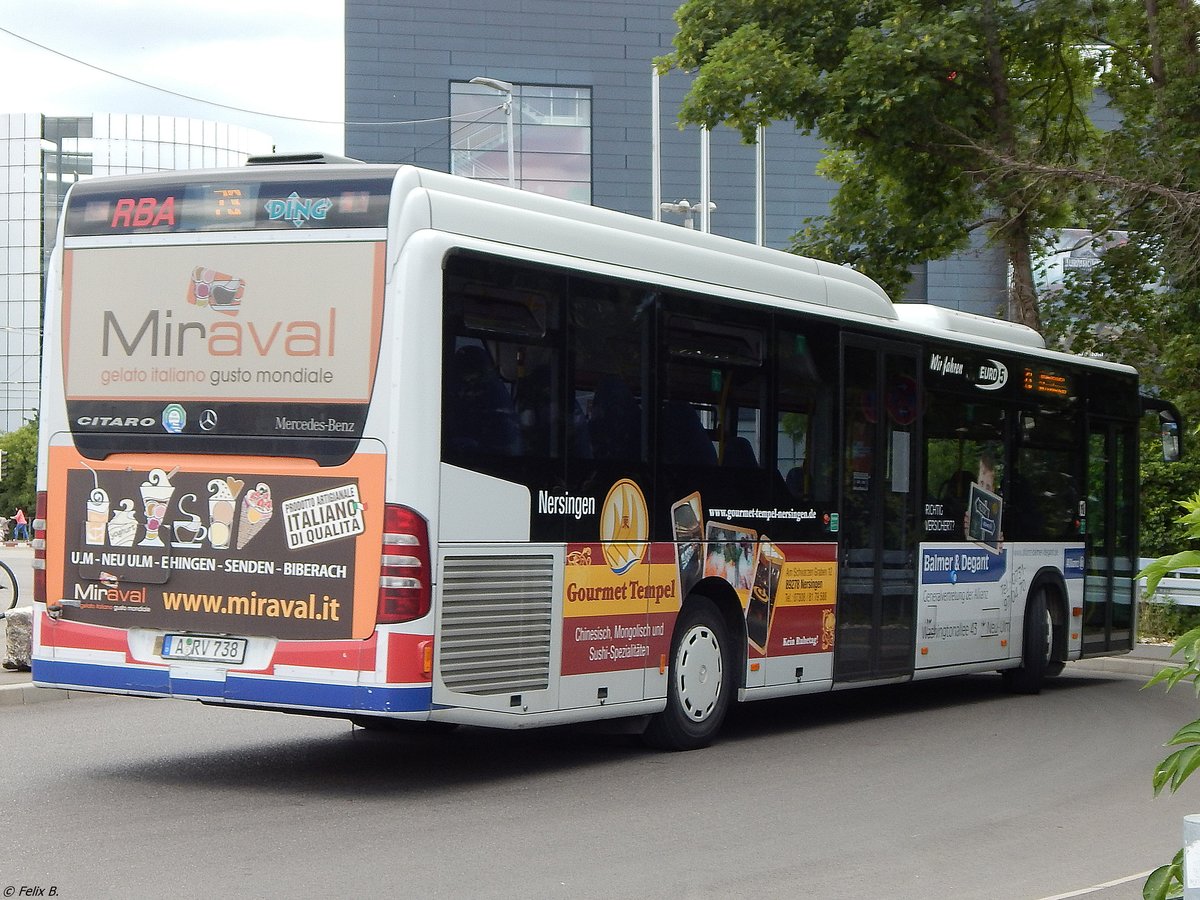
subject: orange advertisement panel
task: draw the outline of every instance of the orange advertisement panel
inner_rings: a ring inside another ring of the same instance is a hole
[[[109,626],[157,628],[302,640],[363,639],[373,632],[378,595],[379,559],[382,532],[384,456],[361,453],[342,466],[321,468],[311,461],[232,456],[116,455],[102,461],[84,460],[72,447],[51,447],[47,519],[47,566],[49,602],[62,601],[64,619]]]

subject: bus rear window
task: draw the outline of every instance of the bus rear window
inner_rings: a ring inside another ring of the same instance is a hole
[[[380,241],[305,241],[289,242],[233,241],[222,243],[79,247],[65,250],[63,350],[66,398],[74,434],[139,435],[156,438],[147,449],[183,451],[188,438],[245,437],[276,439],[356,439],[361,436],[377,363],[382,313],[384,244]]]

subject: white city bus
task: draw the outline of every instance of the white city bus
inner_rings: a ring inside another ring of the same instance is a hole
[[[683,749],[709,743],[733,701],[996,670],[1014,690],[1035,691],[1068,660],[1129,649],[1134,636],[1139,386],[1131,368],[1050,352],[1036,333],[1020,326],[921,305],[896,305],[870,280],[841,267],[584,206],[405,166],[282,163],[275,157],[241,168],[87,180],[70,189],[47,279],[39,473],[34,681],[39,685],[344,717],[370,728],[402,722],[472,723],[513,729],[629,716],[655,745]]]

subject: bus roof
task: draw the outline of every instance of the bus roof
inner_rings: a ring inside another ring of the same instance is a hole
[[[288,203],[325,204],[328,212],[305,220],[304,226],[330,228],[389,227],[398,250],[411,235],[426,229],[761,295],[778,303],[850,313],[883,325],[1049,353],[1039,333],[1020,324],[919,303],[894,304],[878,283],[848,267],[596,207],[412,166],[356,163],[330,159],[320,164],[258,164],[235,169],[178,171],[87,180],[71,187],[63,227],[66,236],[222,230],[295,230]],[[242,215],[231,219],[225,200],[236,195],[243,199]],[[161,205],[177,200],[168,222]]]

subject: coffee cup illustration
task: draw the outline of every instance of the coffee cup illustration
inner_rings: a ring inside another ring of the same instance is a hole
[[[174,538],[173,545],[179,547],[198,547],[207,537],[209,529],[203,525],[200,516],[187,510],[184,505],[184,501],[196,502],[197,498],[194,493],[189,493],[179,499],[179,511],[188,517],[177,521],[172,524]]]
[[[174,546],[189,547],[198,547],[208,534],[208,529],[196,518],[173,523],[172,527],[174,534]]]

